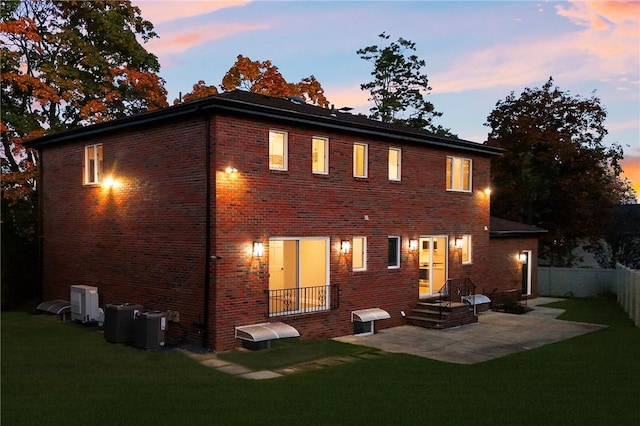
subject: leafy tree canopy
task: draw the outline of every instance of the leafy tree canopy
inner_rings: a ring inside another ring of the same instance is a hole
[[[629,182],[621,179],[623,150],[619,145],[605,146],[602,141],[607,133],[604,123],[607,112],[594,93],[587,98],[561,91],[550,77],[542,88],[527,88],[517,97],[513,92],[505,99],[498,102],[485,123],[491,130],[486,141],[489,145],[505,149],[504,156],[492,160],[492,215],[539,226],[550,231],[541,241],[540,255],[558,266],[569,266],[575,261],[572,252],[580,240],[601,235],[615,205],[630,202],[635,198]]]
[[[361,89],[370,92],[369,100],[375,104],[370,110],[369,118],[388,123],[396,123],[420,129],[425,129],[439,134],[450,135],[449,129],[445,129],[432,123],[433,118],[442,116],[441,112],[436,112],[433,104],[424,98],[431,92],[427,75],[422,71],[426,63],[413,53],[416,49],[414,42],[400,38],[395,42],[388,42],[390,36],[383,32],[379,36],[381,43],[389,43],[385,46],[373,45],[360,49],[356,52],[362,59],[372,63],[374,68],[371,73],[373,81],[361,84]]]
[[[287,82],[277,68],[269,60],[261,62],[239,55],[236,61],[223,78],[220,87],[221,91],[230,91],[238,89],[275,97],[300,97],[309,103],[328,108],[329,104],[325,96],[323,88],[313,75],[303,78],[299,83],[291,83]],[[202,80],[193,86],[193,91],[188,93],[183,97],[184,101],[200,98],[219,93],[215,86],[208,86]],[[174,104],[180,101],[175,99]]]

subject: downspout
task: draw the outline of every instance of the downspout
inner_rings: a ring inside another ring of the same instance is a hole
[[[44,159],[43,150],[38,150],[39,157],[38,172],[38,179],[36,182],[36,191],[38,211],[37,236],[38,234],[37,249],[38,250],[37,257],[38,261],[37,269],[38,293],[37,295],[40,302],[44,301],[43,299],[44,293],[43,295],[44,284],[43,279],[44,275],[43,270],[44,265],[43,262],[44,257],[43,252],[44,239],[43,212],[43,179]]]
[[[211,119],[207,113],[205,120],[205,267],[204,288],[203,321],[202,346],[205,349],[211,349],[210,341],[209,322],[210,317],[209,312],[210,308],[211,286],[211,216],[211,133],[210,129],[211,123]]]

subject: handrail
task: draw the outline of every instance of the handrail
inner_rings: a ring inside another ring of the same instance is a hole
[[[463,278],[449,278],[439,292],[440,294],[439,301],[441,305],[444,301],[449,304],[454,303],[461,303],[464,296],[471,296],[475,294],[476,287],[469,277]]]
[[[267,297],[267,316],[274,316],[289,315],[316,312],[339,308],[339,288],[338,284],[320,286],[287,288],[272,290],[265,290]]]

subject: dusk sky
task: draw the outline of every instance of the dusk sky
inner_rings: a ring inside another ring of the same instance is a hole
[[[623,169],[640,197],[640,2],[533,1],[234,1],[132,0],[140,8],[143,17],[153,23],[159,38],[146,44],[147,49],[158,56],[170,103],[182,93],[190,92],[198,79],[217,87],[239,54],[256,61],[271,60],[288,82],[297,82],[313,74],[324,88],[327,99],[338,108],[348,106],[356,113],[369,113],[368,93],[360,90],[360,84],[371,80],[372,65],[355,54],[358,49],[380,43],[379,34],[385,31],[394,42],[400,37],[416,42],[417,56],[426,61],[425,69],[432,91],[428,98],[443,115],[434,122],[449,128],[461,138],[481,143],[487,139],[489,128],[483,125],[496,104],[514,91],[517,97],[525,88],[541,88],[551,75],[558,87],[569,94],[590,97],[593,91],[609,114],[605,123],[609,132],[604,142],[621,144],[625,153]]]

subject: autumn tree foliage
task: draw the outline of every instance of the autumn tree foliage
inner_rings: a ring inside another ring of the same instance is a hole
[[[395,42],[388,42],[390,36],[383,32],[379,37],[382,45],[373,45],[360,49],[356,52],[360,58],[373,64],[371,74],[374,80],[360,85],[361,89],[370,93],[370,100],[375,104],[370,109],[369,118],[387,123],[394,123],[420,129],[425,129],[438,134],[451,136],[449,129],[434,125],[433,118],[442,116],[442,112],[437,112],[433,104],[424,98],[433,90],[429,85],[428,75],[423,71],[426,63],[415,54],[416,44],[412,41],[400,38]]]
[[[491,207],[492,215],[542,227],[549,231],[540,244],[540,257],[550,260],[554,266],[571,266],[576,260],[572,252],[581,240],[600,237],[611,216],[615,205],[633,201],[635,197],[629,182],[621,178],[623,150],[617,143],[606,147],[603,142],[607,132],[605,125],[606,111],[594,94],[587,98],[561,91],[550,78],[541,88],[526,88],[518,97],[513,93],[497,103],[485,124],[491,128],[487,143],[505,150],[504,155],[492,160],[492,194]]]
[[[239,54],[237,60],[223,77],[220,87],[221,91],[243,90],[263,94],[268,96],[284,98],[289,97],[302,97],[306,102],[323,107],[328,107],[329,103],[325,97],[323,88],[313,75],[303,78],[299,83],[288,83],[277,68],[269,61],[253,61],[249,58]],[[219,93],[215,86],[208,86],[202,80],[193,86],[193,91],[182,96],[184,101],[200,98]]]
[[[16,277],[5,275],[9,262],[17,262],[10,255],[10,250],[20,244],[34,240],[36,217],[36,187],[35,179],[38,162],[37,152],[23,149],[22,141],[33,137],[167,106],[164,82],[157,74],[159,67],[157,58],[145,50],[138,40],[144,42],[156,37],[152,24],[140,17],[140,10],[128,1],[103,0],[90,2],[80,1],[25,0],[21,1],[2,1],[0,11],[0,47],[2,80],[1,84],[2,104],[0,122],[2,185],[3,277],[3,303],[6,295],[4,286],[6,281]],[[4,237],[15,234],[15,244],[11,245]]]

